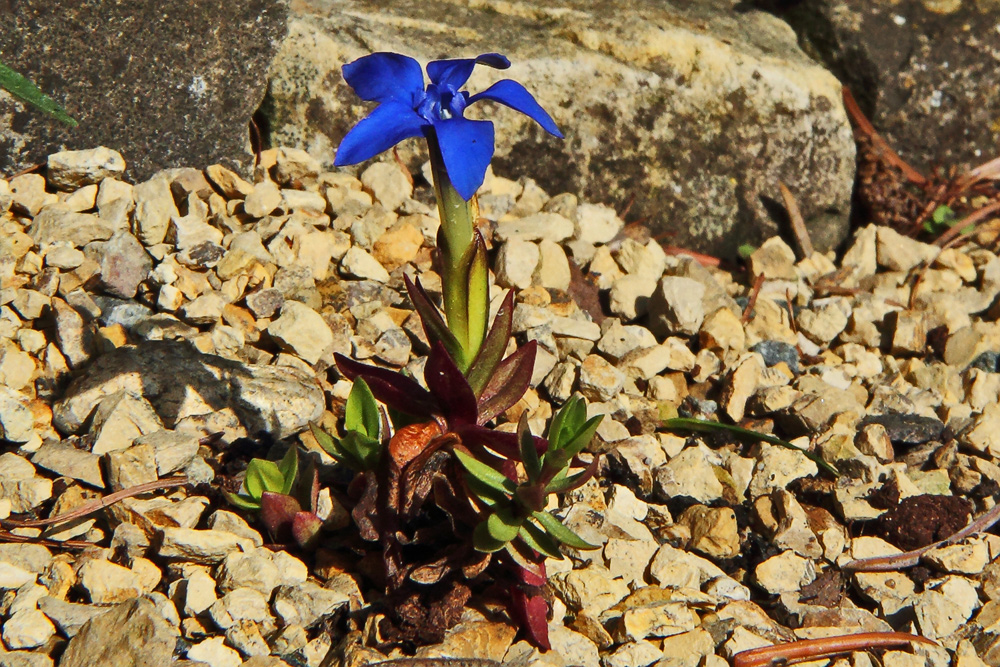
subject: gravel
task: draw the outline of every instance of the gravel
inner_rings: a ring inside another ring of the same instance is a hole
[[[508,665],[719,667],[737,651],[767,644],[862,630],[901,630],[933,638],[945,648],[925,658],[894,650],[882,656],[887,666],[1000,663],[1000,569],[993,564],[1000,538],[982,533],[926,553],[917,569],[846,573],[846,561],[916,549],[945,538],[993,506],[1000,483],[1000,333],[994,301],[1000,292],[1000,258],[973,243],[944,251],[881,228],[860,228],[844,254],[800,258],[777,237],[750,255],[748,275],[727,273],[630,235],[612,210],[490,174],[480,206],[492,234],[497,300],[508,285],[519,288],[514,319],[517,342],[539,341],[538,365],[526,399],[498,420],[510,426],[525,409],[536,432],[558,405],[579,391],[605,419],[591,450],[605,453],[600,476],[559,501],[566,523],[601,549],[548,563],[553,598],[552,653],[544,655],[517,638],[511,623],[473,607],[440,645],[421,648],[417,656],[486,658]],[[308,422],[335,424],[351,386],[332,368],[335,351],[397,368],[419,369],[428,346],[403,294],[403,275],[419,276],[431,294],[441,293],[432,254],[437,222],[429,188],[412,182],[395,162],[376,163],[359,176],[323,172],[305,152],[265,150],[253,184],[223,167],[164,171],[135,186],[115,180],[125,168],[119,155],[102,149],[50,157],[47,179],[30,173],[0,183],[0,329],[0,518],[55,515],[112,491],[182,472],[201,484],[128,500],[59,528],[15,527],[14,534],[50,544],[0,543],[2,664],[127,664],[137,654],[199,665],[320,665],[332,645],[361,660],[390,659],[328,619],[365,615],[376,588],[354,554],[332,536],[315,555],[265,548],[259,526],[227,505],[215,488],[236,489],[248,458],[296,442],[330,475],[336,468],[307,431]],[[714,434],[668,433],[660,418],[678,414],[719,419],[790,440],[840,468],[837,480],[796,450]],[[583,289],[600,290],[606,313],[573,299]],[[327,498],[331,526],[345,515],[335,499]],[[745,307],[757,277],[762,280],[751,313]]]

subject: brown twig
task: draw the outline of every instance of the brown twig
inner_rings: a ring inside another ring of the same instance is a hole
[[[749,296],[747,305],[742,314],[741,321],[744,326],[749,322],[753,312],[761,289],[765,280],[765,276],[761,273],[755,280]]]
[[[94,546],[94,543],[80,540],[58,540],[40,537],[19,535],[5,531],[0,530],[0,542],[37,544],[51,548],[67,548],[82,549]]]
[[[793,332],[797,336],[798,334],[797,325],[795,320],[792,302],[792,297],[790,289],[786,288],[785,294],[786,298],[786,308],[790,321],[790,326]]]
[[[668,255],[674,255],[689,256],[703,266],[719,267],[722,261],[718,258],[691,250],[677,246],[669,245],[663,246],[664,252]]]
[[[786,185],[779,180],[778,184],[786,209],[788,213],[794,237],[799,247],[799,251],[803,258],[808,258],[813,254],[814,250],[803,216],[792,193]]]
[[[88,502],[74,509],[56,516],[43,519],[27,520],[13,520],[9,519],[0,521],[1,526],[18,528],[30,528],[48,526],[67,522],[96,512],[124,499],[152,491],[180,486],[188,482],[187,477],[174,477],[157,480],[134,486]]]
[[[884,159],[890,164],[898,168],[907,179],[916,184],[923,185],[927,182],[927,178],[906,162],[892,149],[861,111],[849,89],[845,85],[841,90],[846,111],[861,133],[869,138],[874,146],[878,149]]]
[[[1000,503],[964,528],[944,539],[919,549],[892,555],[853,560],[843,565],[840,569],[853,572],[866,572],[893,571],[917,565],[924,554],[936,548],[957,542],[975,533],[987,530],[1000,520]]]
[[[936,642],[923,637],[897,632],[867,632],[854,634],[795,641],[784,644],[762,647],[739,652],[733,658],[733,667],[764,667],[789,664],[874,648],[890,648],[905,647],[915,642],[938,646]]]
[[[414,179],[410,170],[403,161],[399,155],[397,147],[393,147],[392,154],[395,162],[399,165],[412,188],[414,184]]]

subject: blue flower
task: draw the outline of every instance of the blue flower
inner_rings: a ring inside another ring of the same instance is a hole
[[[494,150],[494,130],[492,122],[466,119],[463,114],[466,107],[480,100],[490,100],[510,107],[530,117],[549,133],[559,138],[563,136],[549,115],[520,83],[506,78],[474,96],[460,89],[467,81],[477,63],[500,69],[507,69],[511,64],[505,56],[494,53],[481,55],[476,58],[433,61],[426,66],[431,83],[425,87],[420,65],[413,58],[389,52],[380,52],[365,56],[342,67],[345,80],[363,100],[379,102],[377,107],[345,136],[337,151],[335,165],[340,166],[355,164],[371,158],[407,138],[423,135],[437,140],[447,173],[457,192],[468,202],[482,183]]]

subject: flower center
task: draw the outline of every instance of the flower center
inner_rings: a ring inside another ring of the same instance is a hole
[[[455,117],[461,117],[467,104],[465,96],[450,85],[429,84],[422,98],[417,105],[415,111],[425,120],[431,122],[451,119]]]

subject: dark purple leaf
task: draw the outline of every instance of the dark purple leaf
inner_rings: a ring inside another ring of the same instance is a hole
[[[511,334],[513,320],[514,300],[514,294],[511,289],[506,295],[497,313],[478,354],[468,370],[468,381],[477,397],[481,396],[489,381],[501,361]]]
[[[440,414],[441,410],[433,395],[422,387],[413,379],[394,371],[360,363],[340,354],[335,354],[335,360],[340,371],[351,380],[359,376],[363,377],[375,398],[396,410],[411,415],[426,416],[434,414]]]
[[[528,594],[516,586],[511,592],[512,600],[512,612],[516,619],[521,624],[521,628],[525,633],[529,642],[546,652],[551,649],[548,634],[548,605],[543,596],[537,593]]]
[[[420,318],[426,336],[430,343],[441,342],[450,353],[454,356],[460,353],[460,344],[445,322],[440,312],[433,303],[421,284],[418,278],[415,282],[410,280],[409,276],[404,275],[404,280],[409,297]]]
[[[425,380],[431,392],[445,410],[449,424],[477,424],[477,403],[476,398],[465,377],[441,342],[436,342],[432,347],[424,371]]]
[[[319,539],[323,523],[316,515],[311,512],[301,511],[295,514],[291,527],[291,533],[297,544],[304,549],[311,549],[315,547]]]
[[[285,542],[291,535],[290,531],[292,523],[296,514],[302,510],[301,506],[295,498],[284,494],[264,491],[261,495],[261,510],[260,517],[272,538],[278,542]]]
[[[375,473],[367,470],[356,477],[352,485],[359,480],[365,485],[357,504],[351,509],[351,514],[362,538],[368,541],[377,541],[379,537],[375,524],[378,511],[378,485]]]
[[[518,436],[514,433],[502,432],[476,425],[459,425],[454,430],[461,439],[463,444],[476,452],[472,455],[476,458],[482,460],[482,451],[484,447],[496,452],[505,458],[519,460],[520,456]]]
[[[520,400],[528,389],[533,372],[537,346],[536,341],[530,341],[499,363],[479,399],[479,423],[482,424],[502,413]]]

